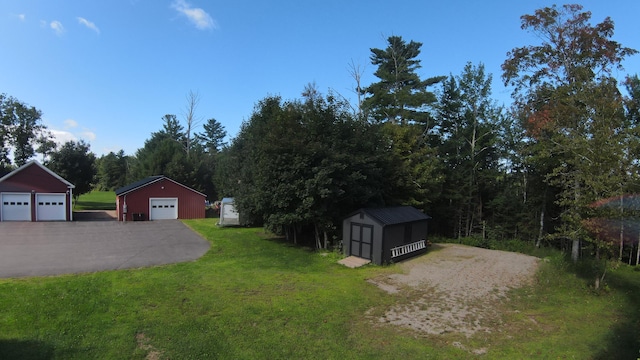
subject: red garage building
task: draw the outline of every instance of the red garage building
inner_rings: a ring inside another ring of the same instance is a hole
[[[163,175],[159,175],[146,178],[116,190],[116,207],[118,221],[147,220],[182,219],[205,218],[205,203],[206,195],[179,183]]]
[[[35,160],[29,162],[0,178],[0,221],[72,221],[72,202],[73,190],[75,186]]]

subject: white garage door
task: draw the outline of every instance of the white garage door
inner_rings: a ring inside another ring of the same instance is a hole
[[[36,213],[37,221],[62,221],[66,220],[66,198],[65,194],[36,194]]]
[[[149,220],[155,220],[178,219],[178,198],[150,198],[150,203]]]
[[[2,221],[31,221],[31,194],[14,194],[1,194],[1,201],[2,205],[1,212]]]

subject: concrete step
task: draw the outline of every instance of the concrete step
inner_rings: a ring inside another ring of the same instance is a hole
[[[338,261],[338,263],[346,266],[350,268],[356,268],[367,264],[371,262],[371,260],[361,258],[353,256],[348,257]]]

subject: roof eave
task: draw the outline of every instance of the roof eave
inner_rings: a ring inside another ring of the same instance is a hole
[[[161,180],[165,179],[174,183],[189,190],[198,194],[201,195],[206,198],[208,196],[207,195],[199,192],[178,182],[171,179],[163,175],[162,175],[155,178],[153,178],[149,181],[139,185],[131,189],[126,190],[121,193],[116,192],[116,196],[120,196],[124,195],[157,182]]]

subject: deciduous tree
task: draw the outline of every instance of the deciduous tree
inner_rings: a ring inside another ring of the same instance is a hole
[[[383,139],[376,125],[354,119],[347,104],[330,95],[323,97],[311,87],[307,87],[302,101],[283,101],[278,97],[268,97],[258,103],[250,119],[244,123],[239,134],[222,153],[220,185],[228,196],[234,196],[238,207],[242,214],[251,221],[263,224],[271,230],[282,233],[295,242],[301,242],[299,236],[308,234],[318,248],[328,246],[342,216],[358,207],[383,203],[386,180],[383,176],[389,173]]]
[[[439,149],[439,154],[445,165],[446,177],[443,190],[444,200],[449,202],[452,213],[453,227],[455,236],[470,236],[473,232],[483,228],[484,214],[498,176],[499,149],[497,136],[503,115],[502,110],[491,97],[491,75],[485,74],[483,63],[476,66],[468,63],[458,77],[451,76],[444,84],[438,111],[438,130],[443,142]]]
[[[16,165],[20,166],[24,164],[35,155],[34,144],[38,135],[45,128],[41,122],[41,112],[33,106],[30,106],[14,98],[0,94],[0,120],[2,127],[0,131],[0,163],[6,166],[10,164],[8,157],[10,146],[13,150],[13,159]]]
[[[582,223],[591,215],[589,204],[602,197],[610,196],[623,190],[624,161],[628,129],[621,110],[622,100],[612,75],[613,69],[620,69],[623,59],[638,52],[611,40],[615,27],[610,17],[595,25],[590,24],[591,13],[586,11],[579,5],[565,5],[560,8],[553,6],[536,10],[534,14],[521,16],[522,29],[531,31],[542,40],[542,44],[512,49],[502,66],[504,84],[514,86],[514,96],[517,105],[526,116],[526,127],[532,139],[540,144],[539,149],[558,162],[547,176],[547,182],[562,189],[556,201],[562,208],[562,224],[557,230],[557,236],[572,239],[572,259],[578,259],[581,240],[592,240]]]
[[[82,140],[77,142],[71,141],[66,143],[57,151],[51,153],[50,160],[47,164],[48,168],[55,172],[63,178],[75,185],[74,196],[77,199],[81,195],[91,191],[97,171],[96,166],[96,157],[90,150],[90,145]]]

